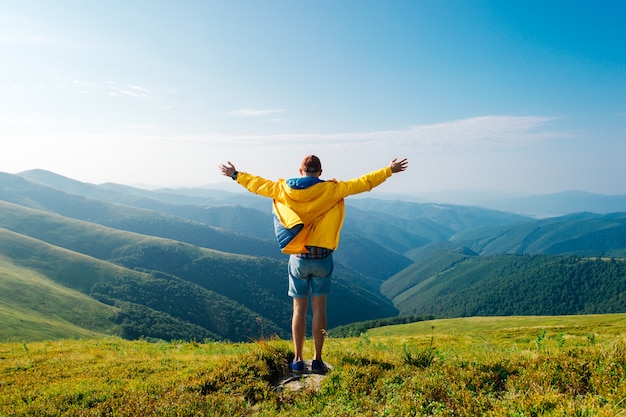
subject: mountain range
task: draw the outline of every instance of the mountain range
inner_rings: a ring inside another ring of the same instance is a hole
[[[39,169],[16,174],[0,173],[0,284],[0,337],[30,339],[115,334],[128,338],[246,340],[273,334],[289,338],[291,303],[286,294],[286,257],[279,252],[273,233],[270,201],[250,194],[215,190],[147,190],[116,184],[88,184]],[[609,214],[580,213],[541,219],[482,207],[414,202],[366,197],[347,199],[346,219],[340,245],[335,253],[336,267],[328,306],[330,327],[403,314],[433,314],[444,316],[511,314],[609,312],[625,308],[620,302],[626,277],[622,267],[626,251],[626,211]],[[516,289],[524,289],[522,299],[502,305],[501,288],[514,295]],[[558,286],[586,288],[587,292],[560,291],[560,297],[541,297]],[[609,259],[586,262],[591,256]],[[581,287],[580,280],[588,279],[589,285]],[[597,282],[604,290],[592,290]]]

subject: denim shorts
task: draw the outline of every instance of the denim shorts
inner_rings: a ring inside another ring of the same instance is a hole
[[[326,257],[319,259],[306,259],[291,255],[288,262],[289,288],[288,295],[294,298],[307,298],[310,292],[315,296],[323,296],[329,294],[330,290],[330,277],[334,267],[332,253]]]

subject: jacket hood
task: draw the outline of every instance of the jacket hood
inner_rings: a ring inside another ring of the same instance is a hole
[[[286,184],[292,189],[299,190],[306,189],[314,185],[325,181],[315,177],[300,177],[296,178],[287,179]]]

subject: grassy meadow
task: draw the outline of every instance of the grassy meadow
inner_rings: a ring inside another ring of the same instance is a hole
[[[386,416],[626,416],[626,314],[543,317],[482,317],[430,321],[373,329],[357,338],[343,339],[327,338],[325,360],[335,368],[318,385],[293,391],[278,384],[293,354],[290,341],[282,340],[252,341],[248,343],[220,343],[126,341],[118,338],[93,338],[32,342],[8,341],[0,344],[0,416]]]

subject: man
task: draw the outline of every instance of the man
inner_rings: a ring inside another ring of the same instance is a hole
[[[289,286],[288,294],[293,298],[292,332],[295,354],[294,361],[289,365],[294,372],[304,372],[303,348],[306,330],[306,314],[308,306],[308,297],[311,292],[313,319],[314,358],[311,371],[317,373],[326,373],[327,369],[322,359],[322,351],[327,323],[326,308],[327,296],[330,290],[330,276],[333,270],[332,252],[337,248],[344,217],[344,198],[350,195],[368,191],[382,183],[393,174],[407,170],[409,160],[405,158],[399,161],[395,159],[386,167],[347,181],[321,180],[322,169],[320,159],[314,155],[304,157],[299,170],[301,177],[284,180],[272,181],[243,172],[239,172],[230,161],[220,166],[222,174],[230,177],[253,193],[273,199],[273,211],[276,236],[282,252],[290,255],[288,264]]]

